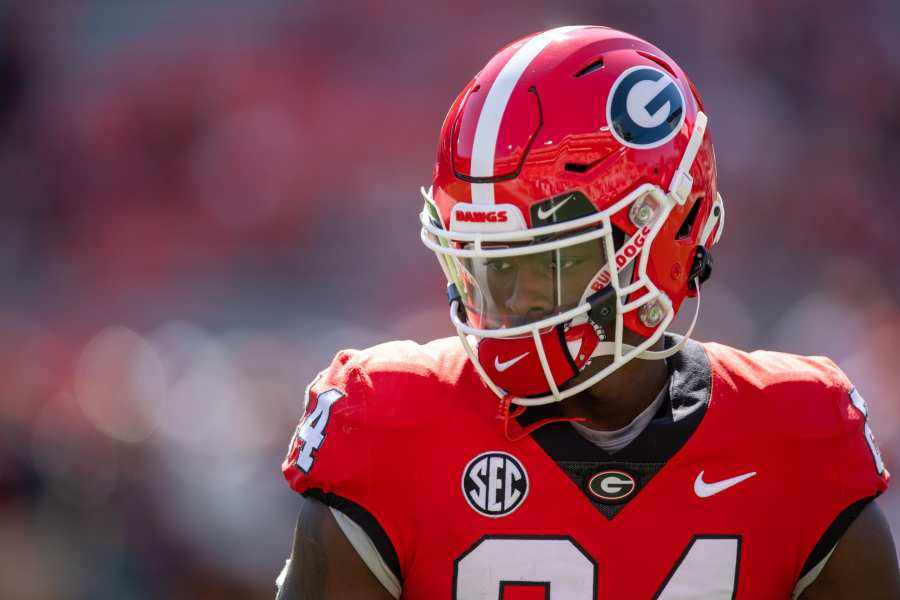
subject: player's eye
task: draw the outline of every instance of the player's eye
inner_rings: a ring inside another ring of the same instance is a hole
[[[487,270],[493,273],[505,273],[509,272],[514,268],[511,262],[502,260],[498,260],[487,260],[486,265]]]
[[[560,261],[553,260],[551,263],[551,267],[555,270],[560,270],[564,271],[573,269],[579,266],[584,263],[585,259],[579,258],[564,258]]]

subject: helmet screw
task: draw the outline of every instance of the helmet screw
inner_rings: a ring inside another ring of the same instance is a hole
[[[651,220],[654,215],[656,207],[656,202],[647,195],[633,203],[629,212],[629,217],[633,224],[638,227],[644,226]]]
[[[658,326],[663,319],[663,309],[659,302],[655,300],[641,306],[639,315],[641,322],[646,326],[652,328]]]

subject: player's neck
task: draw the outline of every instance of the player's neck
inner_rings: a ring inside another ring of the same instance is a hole
[[[594,429],[611,431],[623,428],[629,424],[654,401],[669,379],[669,370],[665,360],[643,360],[637,359],[631,361],[584,393],[562,402],[562,411],[565,416],[579,416],[587,419],[583,424]]]

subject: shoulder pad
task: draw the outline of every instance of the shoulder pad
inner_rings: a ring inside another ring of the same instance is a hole
[[[868,422],[868,410],[862,397],[841,369],[827,357],[811,357],[765,351],[747,353],[717,344],[707,344],[714,374],[713,401],[736,402],[745,428],[765,433],[768,443],[807,463],[811,472],[818,473],[857,500],[862,497],[876,495],[886,489],[889,477]]]
[[[306,390],[303,415],[293,437],[282,469],[292,488],[301,493],[310,488],[319,488],[327,492],[348,493],[355,486],[366,487],[366,483],[379,468],[390,469],[390,452],[406,428],[420,429],[446,419],[446,403],[451,402],[461,380],[468,371],[466,357],[458,341],[448,339],[422,346],[411,342],[391,342],[363,350],[346,350],[338,352],[330,366],[320,374]]]

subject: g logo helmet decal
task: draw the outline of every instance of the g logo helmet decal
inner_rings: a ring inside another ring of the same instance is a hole
[[[647,149],[657,147],[666,143],[676,135],[684,122],[685,114],[684,108],[685,102],[681,90],[669,74],[660,69],[647,66],[638,66],[625,70],[615,82],[608,97],[606,111],[607,121],[615,138],[625,146],[638,149]]]

